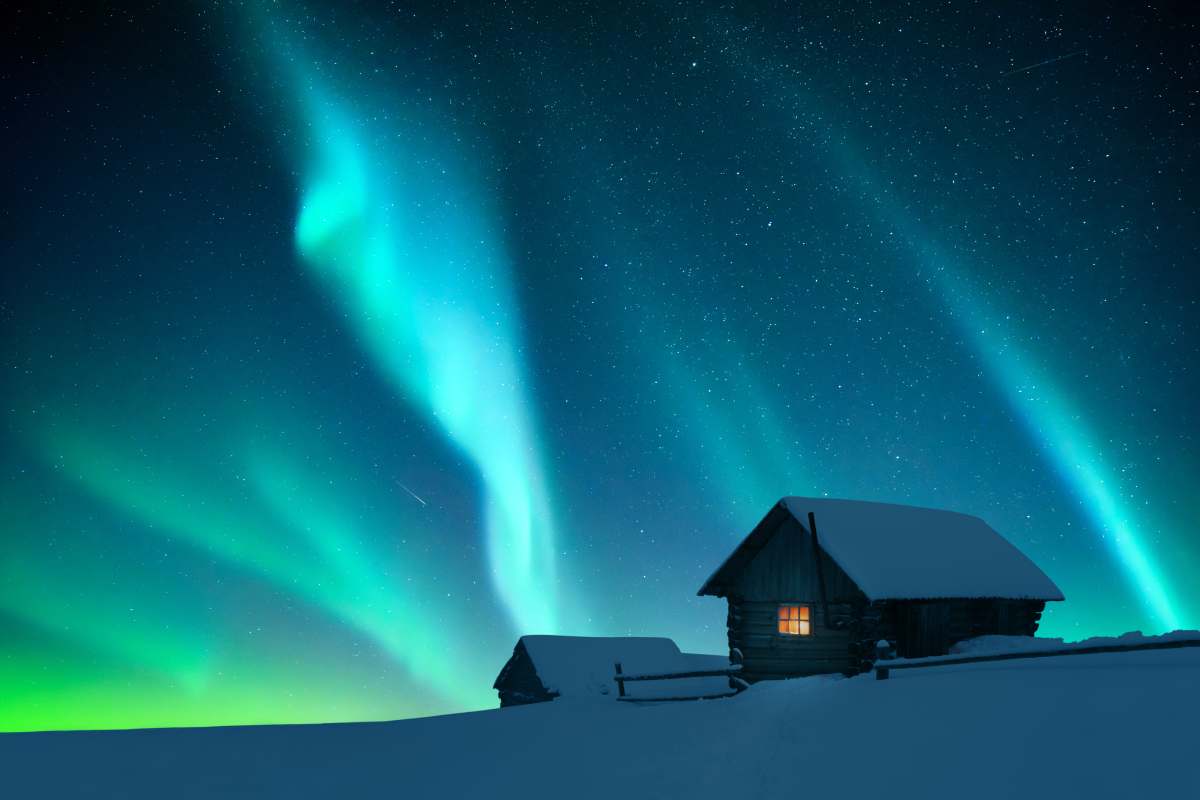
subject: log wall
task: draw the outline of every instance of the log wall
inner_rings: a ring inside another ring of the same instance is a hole
[[[846,672],[857,666],[851,658],[851,631],[843,621],[839,627],[827,627],[820,601],[793,599],[778,602],[731,599],[729,603],[728,638],[731,651],[735,648],[741,651],[743,659],[742,677],[749,682],[817,674]],[[812,636],[781,635],[777,631],[778,607],[783,602],[808,604],[811,610]],[[840,620],[848,620],[851,612],[849,604],[830,604],[830,619],[838,626]]]
[[[827,673],[853,674],[870,669],[876,655],[876,643],[883,638],[895,644],[897,656],[911,658],[946,654],[957,641],[989,634],[1034,636],[1044,607],[1043,601],[1003,600],[885,601],[869,603],[864,600],[830,603],[827,625],[821,601],[790,598],[773,601],[730,598],[727,622],[729,648],[741,650],[743,658],[743,678],[749,682]],[[787,603],[804,603],[810,605],[813,634],[807,637],[782,635],[777,632],[778,606]]]
[[[897,656],[910,658],[947,654],[952,645],[962,640],[989,634],[1032,636],[1036,633],[1044,606],[1044,601],[993,599],[962,599],[931,601],[891,601],[883,605],[882,624],[887,638],[896,643]]]

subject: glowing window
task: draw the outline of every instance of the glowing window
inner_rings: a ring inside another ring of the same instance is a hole
[[[810,605],[780,605],[778,612],[778,634],[806,636],[811,635],[811,628]]]

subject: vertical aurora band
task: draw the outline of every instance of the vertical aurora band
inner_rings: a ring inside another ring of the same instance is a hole
[[[300,204],[294,240],[304,265],[337,305],[378,370],[471,461],[480,479],[486,516],[488,560],[493,583],[515,626],[523,632],[553,632],[556,628],[553,524],[520,352],[517,312],[505,248],[488,220],[493,214],[485,189],[454,148],[455,127],[425,111],[409,112],[411,98],[388,96],[359,78],[342,84],[329,74],[299,35],[283,30],[283,21],[260,13],[255,22],[304,143],[296,155],[300,181]]]
[[[767,82],[779,87],[771,103],[791,116],[798,103],[807,117],[822,120],[822,128],[839,134],[821,138],[817,146],[831,157],[839,172],[860,187],[870,211],[904,241],[919,278],[927,278],[944,310],[957,322],[972,350],[981,358],[994,385],[1018,415],[1042,453],[1085,506],[1088,515],[1159,630],[1180,628],[1181,619],[1163,573],[1156,565],[1151,551],[1120,496],[1120,483],[1079,408],[1038,364],[1039,359],[1015,345],[1016,337],[993,302],[973,286],[966,266],[948,255],[939,242],[913,221],[911,214],[866,164],[861,154],[834,122],[816,111],[820,103],[788,74],[778,74],[777,65],[756,54],[756,43],[737,39],[726,51],[742,74],[755,76],[753,83]],[[711,36],[728,37],[738,26],[713,24],[715,17],[705,29]]]
[[[1035,443],[1060,476],[1082,502],[1088,517],[1104,540],[1159,630],[1174,630],[1181,624],[1163,574],[1155,565],[1149,549],[1120,498],[1120,486],[1081,411],[1069,400],[1068,395],[1038,364],[1039,360],[1016,344],[1017,334],[980,290],[976,289],[964,266],[948,255],[939,243],[910,221],[901,207],[845,145],[837,153],[843,167],[875,200],[879,218],[902,236],[919,275],[928,276],[940,303],[957,324],[973,351],[980,357],[994,386],[1020,418]]]
[[[1081,415],[1065,394],[1035,362],[1011,341],[1012,337],[962,273],[948,266],[949,260],[934,247],[917,248],[917,258],[937,276],[940,291],[991,376],[1064,481],[1068,483],[1084,503],[1088,517],[1104,535],[1104,540],[1161,630],[1174,630],[1182,625],[1164,578],[1119,494],[1119,484],[1104,459],[1103,451]]]

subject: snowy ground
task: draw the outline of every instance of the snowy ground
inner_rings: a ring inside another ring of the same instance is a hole
[[[0,796],[15,798],[377,797],[582,798],[874,798],[1077,798],[1198,797],[1195,761],[1200,749],[1200,647],[894,671],[890,680],[813,678],[759,685],[733,699],[654,705],[557,703],[393,723],[0,735]]]

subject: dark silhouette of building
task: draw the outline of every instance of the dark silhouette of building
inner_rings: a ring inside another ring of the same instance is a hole
[[[538,635],[526,635],[519,639],[512,654],[494,682],[502,707],[548,701],[561,697],[580,702],[601,699],[615,699],[619,693],[613,675],[617,664],[623,664],[628,673],[674,673],[728,668],[730,664],[726,657],[682,652],[671,639],[659,637],[589,637]],[[672,681],[668,684],[638,683],[632,694],[644,699],[681,693],[707,696],[728,690],[728,679],[710,676]]]

